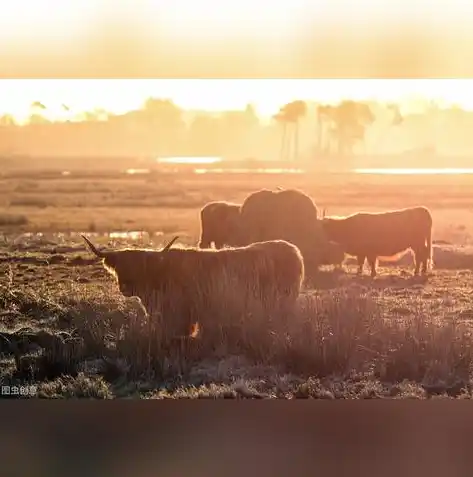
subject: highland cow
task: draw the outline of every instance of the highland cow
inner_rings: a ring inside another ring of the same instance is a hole
[[[240,208],[240,204],[219,201],[207,203],[200,211],[201,233],[199,248],[210,248],[213,242],[216,248],[220,249],[226,245],[229,246],[237,245],[235,238],[237,231]]]
[[[337,242],[347,254],[357,257],[358,265],[358,274],[362,274],[366,258],[371,268],[371,276],[376,277],[377,258],[397,258],[406,253],[409,248],[413,251],[415,260],[415,269],[414,274],[418,275],[421,268],[424,275],[427,271],[428,261],[432,266],[432,218],[428,209],[422,206],[376,213],[358,213],[345,217],[327,217],[322,220],[324,229],[330,240]]]
[[[315,272],[321,264],[341,264],[346,256],[338,244],[329,242],[318,218],[317,206],[311,198],[301,191],[293,189],[285,189],[275,192],[264,189],[249,195],[244,201],[240,210],[240,240],[242,244],[258,241],[277,240],[284,240],[294,244],[299,248],[304,258],[306,272],[311,273]]]
[[[167,326],[172,326],[175,335],[188,335],[193,326],[197,323],[205,328],[214,318],[211,312],[212,305],[216,301],[223,303],[227,311],[232,307],[236,307],[244,313],[249,303],[258,305],[269,317],[271,312],[288,312],[294,306],[299,295],[304,277],[304,265],[302,257],[297,247],[284,241],[272,241],[252,244],[246,247],[221,249],[223,250],[187,248],[170,249],[177,237],[171,240],[162,250],[124,249],[113,251],[99,251],[84,235],[83,237],[90,249],[95,255],[103,260],[103,265],[117,280],[121,293],[126,297],[138,296],[148,312],[152,313],[157,305],[162,312]]]

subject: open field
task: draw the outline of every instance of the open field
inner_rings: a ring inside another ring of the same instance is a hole
[[[89,175],[79,170],[68,176],[57,173],[10,171],[0,178],[0,349],[2,385],[34,384],[41,397],[253,397],[375,398],[379,397],[422,398],[433,396],[471,397],[473,299],[470,294],[473,275],[473,177],[372,176],[340,175],[312,177],[301,175],[129,175],[106,171]],[[270,331],[261,328],[258,315],[244,321],[245,327],[235,327],[231,311],[213,310],[223,338],[218,344],[196,339],[193,348],[170,354],[155,346],[150,354],[150,342],[156,341],[157,325],[134,301],[123,298],[112,280],[85,248],[77,232],[93,233],[94,243],[116,246],[128,243],[157,246],[173,235],[179,235],[181,243],[196,244],[199,232],[199,208],[210,200],[241,201],[249,192],[264,187],[298,187],[310,194],[328,214],[345,214],[360,210],[378,210],[422,204],[431,209],[434,221],[434,270],[427,279],[413,279],[410,254],[397,264],[381,266],[378,278],[356,278],[349,260],[344,274],[326,268],[321,274],[317,289],[306,289],[288,325]],[[146,231],[142,234],[122,236],[117,232]]]

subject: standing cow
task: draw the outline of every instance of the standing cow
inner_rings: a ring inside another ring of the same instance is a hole
[[[338,244],[329,242],[319,219],[317,207],[313,200],[305,193],[296,189],[289,189],[274,191],[264,189],[248,195],[241,206],[240,215],[240,238],[242,243],[250,243],[254,241],[260,241],[280,239],[295,244],[300,250],[304,258],[306,273],[314,276],[319,266],[323,264],[341,264],[345,257],[344,252]]]
[[[157,307],[163,314],[167,327],[173,329],[173,335],[188,335],[196,323],[207,325],[216,318],[212,315],[212,304],[218,303],[237,308],[244,313],[248,304],[258,304],[269,318],[273,312],[291,310],[299,295],[304,277],[304,265],[302,257],[297,247],[285,241],[273,241],[253,244],[246,247],[217,250],[209,249],[186,248],[170,249],[177,238],[173,238],[162,250],[132,249],[124,249],[113,251],[99,251],[88,238],[82,236],[93,254],[102,259],[104,267],[116,278],[121,293],[126,297],[135,296],[139,297],[146,310],[151,313]]]
[[[432,218],[430,212],[426,207],[420,206],[403,209],[376,213],[361,212],[345,217],[327,217],[322,220],[323,226],[330,240],[338,242],[346,253],[357,257],[358,265],[358,274],[362,274],[366,258],[371,268],[371,276],[376,277],[376,267],[378,257],[391,257],[405,253],[409,248],[414,252],[415,262],[415,269],[414,274],[418,275],[421,268],[424,275],[427,271],[428,261],[432,266]]]
[[[199,248],[210,248],[213,242],[216,248],[220,249],[226,245],[231,246],[236,245],[235,237],[237,232],[240,209],[240,204],[221,201],[214,201],[206,204],[200,211],[201,232]]]

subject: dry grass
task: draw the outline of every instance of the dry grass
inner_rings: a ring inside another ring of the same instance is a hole
[[[297,310],[283,319],[265,316],[248,304],[249,313],[241,315],[217,299],[208,313],[214,328],[204,330],[198,338],[177,344],[162,339],[171,316],[147,315],[136,300],[123,298],[110,278],[96,261],[79,252],[79,245],[71,243],[69,252],[52,255],[44,245],[42,253],[13,254],[0,265],[5,273],[0,289],[0,305],[3,328],[0,345],[3,361],[2,384],[36,383],[41,397],[134,397],[157,398],[196,397],[268,397],[365,398],[388,397],[425,397],[435,394],[469,397],[473,353],[470,321],[473,316],[469,295],[470,271],[439,271],[427,281],[399,275],[396,269],[382,268],[380,277],[375,280],[327,271],[320,277],[326,289],[306,290],[299,300]],[[447,293],[452,281],[455,285],[454,292]]]
[[[218,182],[211,178],[122,178],[114,174],[88,180],[46,175],[4,178],[0,184],[0,223],[6,236],[0,242],[0,359],[2,363],[2,384],[36,383],[39,397],[246,398],[424,398],[437,395],[471,398],[472,333],[473,305],[470,297],[473,267],[471,189],[467,179],[453,190],[437,179],[414,185],[409,177],[404,184],[383,178],[383,183],[346,181],[342,192],[336,177],[327,182],[285,176],[253,179],[224,177]],[[97,235],[93,241],[114,246],[126,244],[158,245],[170,235],[180,234],[184,243],[196,243],[198,234],[198,208],[209,200],[221,199],[237,201],[253,189],[278,186],[303,188],[332,214],[406,206],[421,203],[432,208],[437,244],[434,249],[435,270],[428,280],[416,279],[404,270],[412,264],[410,254],[395,264],[382,264],[378,278],[356,278],[349,267],[344,274],[325,269],[318,279],[316,289],[305,289],[295,312],[286,317],[267,317],[247,302],[248,313],[242,314],[217,299],[205,318],[216,326],[204,329],[199,338],[180,344],[166,342],[162,337],[172,316],[147,315],[137,301],[123,299],[114,283],[73,232],[92,231],[147,230],[137,239]],[[376,208],[367,198],[374,193]],[[20,235],[40,231],[44,234]]]

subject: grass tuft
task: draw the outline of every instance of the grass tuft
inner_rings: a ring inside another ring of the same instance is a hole
[[[296,310],[283,317],[267,316],[249,301],[243,315],[216,298],[208,311],[200,334],[194,339],[173,341],[165,332],[179,317],[146,312],[137,300],[123,298],[112,284],[73,283],[59,285],[53,289],[20,287],[10,282],[0,286],[0,307],[8,313],[13,313],[31,326],[5,329],[0,350],[4,359],[11,357],[17,365],[5,368],[2,381],[10,383],[36,382],[40,397],[80,397],[101,398],[135,396],[150,398],[308,398],[323,399],[346,398],[423,398],[433,396],[471,397],[470,380],[473,358],[471,328],[468,322],[455,319],[437,320],[429,316],[422,307],[413,305],[408,313],[388,315],[377,297],[366,287],[346,287],[330,291],[306,293],[300,297]],[[404,302],[393,310],[407,308]]]

